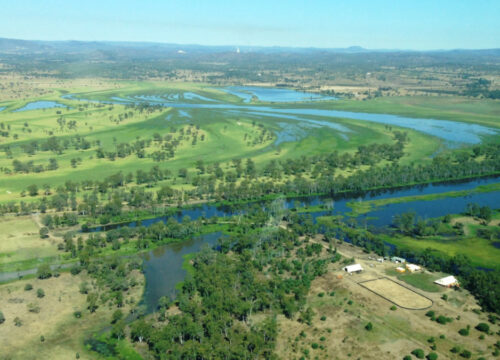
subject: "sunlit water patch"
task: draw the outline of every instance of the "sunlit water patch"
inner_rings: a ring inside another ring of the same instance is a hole
[[[215,100],[213,99],[208,98],[198,94],[190,92],[185,92],[183,95],[184,99],[189,100],[198,100],[210,102],[215,102]]]
[[[265,102],[300,102],[307,101],[330,100],[336,100],[336,97],[326,96],[321,94],[304,92],[291,89],[279,88],[272,88],[248,86],[231,86],[226,88],[222,88],[221,90],[241,98],[245,103],[249,103],[252,99],[254,97],[260,101]]]
[[[68,108],[67,106],[53,101],[37,101],[35,102],[31,102],[27,104],[23,107],[15,110],[12,112],[19,112],[33,110],[47,109],[54,108]]]

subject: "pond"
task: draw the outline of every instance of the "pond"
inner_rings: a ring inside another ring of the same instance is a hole
[[[68,108],[67,106],[53,101],[38,101],[34,102],[31,102],[27,104],[23,107],[15,110],[12,111],[14,112],[19,112],[33,110],[47,109],[54,108]]]
[[[148,313],[153,312],[156,308],[159,300],[161,296],[174,297],[176,293],[176,285],[180,282],[184,280],[187,272],[182,267],[184,260],[184,256],[191,253],[199,252],[203,246],[214,247],[221,234],[220,232],[215,232],[196,237],[190,240],[166,245],[157,248],[149,252],[140,254],[144,261],[143,267],[146,279],[146,286],[144,296],[142,302],[146,307]]]

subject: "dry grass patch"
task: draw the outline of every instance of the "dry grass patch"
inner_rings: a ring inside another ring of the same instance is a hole
[[[409,289],[388,278],[379,278],[381,279],[369,280],[358,284],[370,290],[376,294],[401,307],[412,310],[420,310],[428,308],[433,304],[432,300]]]
[[[96,354],[88,353],[83,344],[85,338],[109,325],[112,313],[116,309],[101,304],[94,315],[87,310],[86,295],[79,293],[79,285],[86,280],[90,285],[93,281],[84,274],[73,276],[69,274],[63,274],[59,277],[42,280],[34,279],[18,281],[0,286],[0,309],[5,317],[5,322],[0,325],[0,359],[16,360],[43,359],[59,360],[74,359],[78,351],[81,359],[94,359]],[[130,290],[125,299],[133,298],[138,302],[143,290],[143,286],[139,285]],[[40,308],[39,312],[29,312],[29,303]],[[43,298],[37,298],[37,291],[40,287],[46,293]],[[143,284],[143,279],[138,272],[133,272],[134,276]],[[74,311],[82,311],[82,317],[77,319],[74,315]],[[16,326],[14,320],[17,316],[22,322],[22,326]],[[24,291],[27,283],[32,284],[33,289],[29,291]],[[130,309],[130,304],[121,309],[126,315]],[[44,341],[40,341],[43,335]]]

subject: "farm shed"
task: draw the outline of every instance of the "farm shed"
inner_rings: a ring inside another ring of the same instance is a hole
[[[406,267],[408,271],[412,272],[412,273],[416,271],[420,271],[421,269],[421,267],[417,265],[413,264],[406,264]]]
[[[352,264],[354,265],[350,265],[343,268],[343,270],[349,273],[357,273],[363,271],[363,269],[361,265],[359,264]]]
[[[459,282],[458,281],[453,275],[447,277],[439,279],[433,282],[441,286],[448,287],[459,286]]]

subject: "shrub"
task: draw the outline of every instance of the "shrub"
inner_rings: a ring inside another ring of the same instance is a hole
[[[468,336],[469,334],[469,330],[465,328],[463,328],[459,330],[459,334],[463,336]]]
[[[325,293],[323,292],[319,293],[318,292],[318,297],[324,297]]]
[[[14,320],[14,323],[16,327],[18,327],[22,326],[22,320],[18,317],[17,316]]]
[[[82,316],[82,312],[80,311],[75,311],[73,314],[75,318],[81,318]]]
[[[43,298],[45,295],[44,290],[40,288],[38,289],[37,290],[37,297],[39,298]]]
[[[81,266],[77,265],[75,265],[71,267],[70,272],[73,275],[77,275],[82,271]]]
[[[466,350],[463,350],[460,354],[461,357],[468,359],[470,359],[472,355],[470,351]]]
[[[5,318],[2,312],[0,310],[0,324],[1,324],[5,322]]]
[[[24,288],[25,291],[29,291],[33,289],[33,288],[32,284],[28,283],[27,283]]]
[[[365,326],[365,328],[367,331],[371,331],[373,328],[373,326],[371,322],[368,322]]]
[[[412,357],[410,355],[406,355],[403,359],[404,360],[412,360]]]
[[[479,331],[486,333],[488,333],[490,329],[488,324],[484,323],[479,323],[475,328]]]
[[[326,316],[321,316],[320,320],[323,321],[327,320],[326,319]]]
[[[416,357],[420,359],[423,359],[425,355],[424,351],[421,349],[416,349],[411,352],[411,354],[412,354]]]
[[[429,311],[425,314],[427,317],[433,317],[435,316],[435,312],[433,310],[431,310]]]
[[[329,296],[333,297],[335,294],[335,292],[333,291],[331,292],[330,292]]]
[[[455,354],[460,352],[460,348],[456,346],[455,346],[449,350],[451,351],[449,352],[455,353]]]
[[[40,311],[40,306],[37,306],[39,305],[33,303],[29,303],[27,306],[29,312],[35,313],[39,313]]]
[[[312,343],[311,346],[313,349],[316,349],[320,346],[316,343]]]
[[[394,304],[393,306],[391,306],[390,310],[395,311],[397,310],[397,308]]]
[[[441,298],[442,299],[445,301],[449,300],[448,299],[448,298],[447,294],[443,294]]]
[[[441,315],[437,317],[436,322],[438,322],[438,323],[443,325],[449,322],[452,322],[452,319],[448,317],[446,317],[442,315]]]

